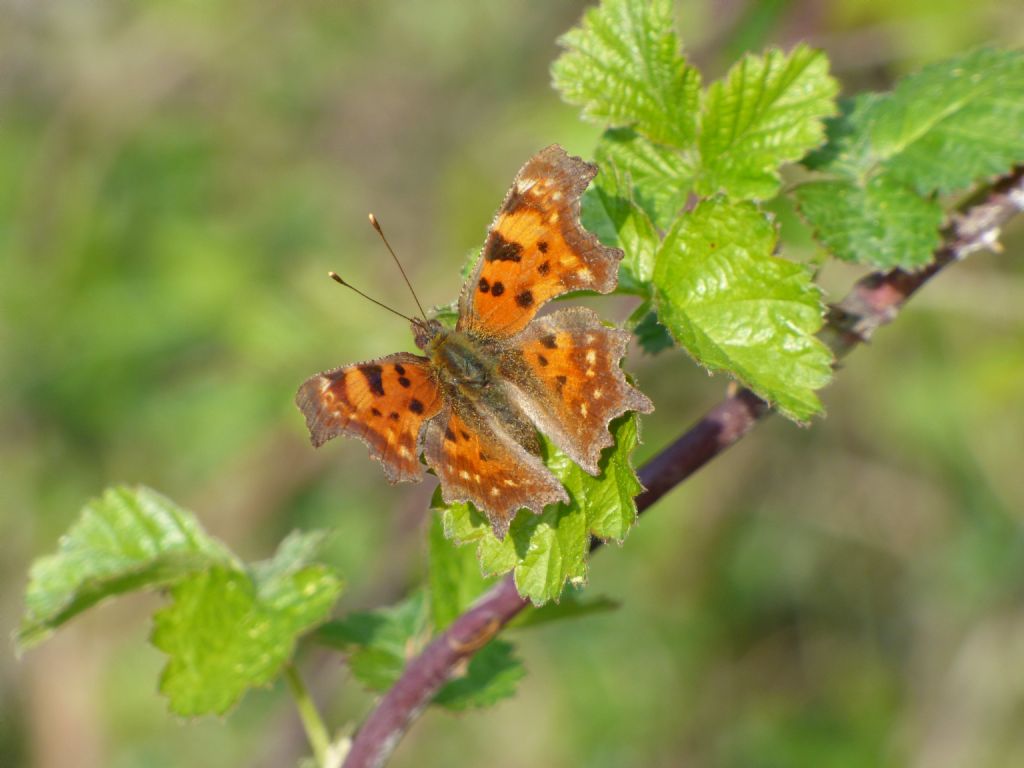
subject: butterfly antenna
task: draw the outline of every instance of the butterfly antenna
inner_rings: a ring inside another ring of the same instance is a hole
[[[415,292],[407,275],[398,258],[385,236],[379,222],[372,212],[368,216],[370,223],[381,238],[399,269],[416,303],[423,318],[426,319],[426,314]]]
[[[407,316],[387,305],[367,295],[347,282],[334,271],[329,271],[328,276],[334,281],[352,290],[359,295],[371,302],[403,318],[416,325],[422,325],[423,321],[417,318],[412,318]]]

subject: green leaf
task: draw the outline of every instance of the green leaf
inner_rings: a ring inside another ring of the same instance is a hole
[[[429,312],[430,317],[439,321],[445,328],[454,329],[459,315],[458,300],[455,300],[445,305],[434,305]]]
[[[599,6],[586,12],[579,27],[573,28],[558,41],[565,51],[552,66],[553,83],[568,103],[582,106],[584,118],[618,127],[632,127],[654,141],[678,147],[689,147],[695,139],[700,92],[699,72],[688,66],[680,52],[681,46],[673,28],[672,3],[668,0],[605,0]]]
[[[514,647],[509,643],[494,639],[471,658],[464,674],[451,680],[442,687],[435,696],[434,703],[454,711],[489,706],[516,693],[519,681],[527,674],[521,661],[513,655]]]
[[[824,140],[823,118],[835,113],[836,81],[828,75],[828,59],[821,53],[800,44],[788,55],[772,49],[763,57],[748,54],[732,68],[725,79],[711,85],[706,96],[699,139],[701,166],[696,188],[703,196],[723,192],[736,198],[765,199],[774,196],[779,188],[778,166],[798,160]]]
[[[695,164],[694,157],[665,146],[654,144],[630,129],[612,129],[604,132],[595,151],[595,160],[603,171],[596,181],[596,185],[602,185],[605,168],[614,167],[615,186],[604,185],[616,195],[628,199],[645,211],[653,224],[660,229],[667,229],[686,202],[692,187]],[[628,184],[621,183],[628,178]]]
[[[170,657],[161,677],[160,690],[169,697],[171,710],[182,716],[226,713],[249,687],[268,685],[280,672],[282,665],[291,657],[297,637],[325,619],[341,590],[341,582],[326,566],[308,564],[321,538],[320,534],[293,534],[282,544],[275,558],[245,571],[219,565],[188,575],[171,589],[172,603],[155,614],[152,643]]]
[[[470,504],[461,504],[446,505],[441,498],[440,490],[436,489],[432,498],[431,507],[440,513],[445,536],[460,546],[467,544],[477,544],[477,555],[481,570],[485,577],[490,577],[503,574],[514,569],[519,561],[514,541],[508,535],[501,541],[494,536],[490,523],[485,516]],[[511,525],[516,525],[515,519]]]
[[[536,604],[558,599],[566,582],[582,584],[586,575],[586,557],[589,541],[584,515],[572,505],[558,504],[548,507],[540,516],[522,511],[516,518],[511,534],[518,558],[514,576],[518,592]]]
[[[1024,53],[983,47],[930,66],[901,80],[891,93],[861,95],[844,106],[843,115],[829,124],[829,145],[808,158],[809,167],[865,182],[872,176],[882,175],[923,195],[948,192],[969,187],[973,182],[1007,172],[1013,165],[1024,161]]]
[[[804,266],[773,256],[777,235],[775,228],[754,205],[717,199],[703,202],[682,218],[666,237],[659,252],[654,279],[658,295],[659,319],[698,362],[712,370],[726,370],[791,419],[802,421],[822,410],[814,391],[828,383],[831,373],[831,353],[814,335],[821,326],[824,310],[818,290]]]
[[[589,540],[584,512],[573,505],[559,504],[550,505],[539,515],[520,510],[504,540],[498,540],[485,517],[469,504],[456,504],[443,508],[445,531],[457,531],[456,540],[461,544],[476,542],[478,556],[484,573],[490,576],[512,571],[519,594],[537,604],[558,598],[566,581],[582,583],[586,572],[586,556]]]
[[[313,636],[317,642],[349,653],[348,663],[354,676],[370,690],[385,691],[398,680],[407,662],[425,646],[429,638],[429,625],[428,606],[425,594],[420,590],[396,606],[371,612],[352,613],[340,619],[323,624]]]
[[[1014,164],[1024,161],[1024,53],[982,48],[931,66],[902,80],[881,107],[871,128],[871,142],[877,157],[884,159],[885,173],[924,194],[936,191],[942,193],[965,188],[975,181],[1008,172]]]
[[[316,530],[308,532],[293,531],[281,542],[273,558],[264,561],[253,563],[249,567],[258,584],[277,584],[288,575],[307,566],[314,560],[323,547],[330,535],[328,531]]]
[[[943,220],[943,210],[937,202],[921,198],[912,191],[885,176],[872,178],[864,187],[852,180],[822,181],[797,186],[796,195],[801,214],[815,230],[815,236],[834,255],[843,260],[885,268],[900,267],[906,269],[920,268],[930,263],[940,242],[939,228]]]
[[[489,587],[493,580],[484,578],[478,560],[472,548],[457,546],[446,538],[440,516],[433,514],[429,532],[429,560],[428,579],[432,619],[435,631],[442,631],[456,618],[481,594]]]
[[[640,316],[633,326],[632,330],[644,352],[651,355],[655,355],[664,350],[673,348],[676,344],[668,331],[658,320],[656,312],[650,308],[650,304],[646,303],[634,317]]]
[[[826,144],[808,154],[802,161],[806,167],[853,179],[863,179],[875,161],[870,140],[871,127],[878,117],[879,105],[886,98],[886,94],[863,93],[851,98],[839,100],[840,114],[825,120]]]
[[[591,477],[550,444],[545,442],[545,462],[566,488],[571,500],[569,504],[551,504],[539,515],[520,510],[504,540],[497,539],[485,517],[469,504],[444,505],[437,493],[432,504],[441,511],[446,536],[461,544],[475,544],[482,569],[486,575],[497,575],[512,571],[519,593],[537,605],[559,598],[566,583],[582,584],[586,576],[586,563],[591,535],[618,540],[623,539],[636,518],[635,495],[642,490],[628,458],[638,442],[636,415],[628,414],[612,423],[611,429],[617,443],[605,452],[599,465],[600,475]]]
[[[597,183],[591,186],[584,195],[581,216],[584,227],[595,234],[606,244],[622,248],[624,256],[620,266],[619,290],[646,296],[649,292],[649,282],[653,273],[654,257],[660,242],[659,236],[647,214],[633,202],[631,184],[628,177],[620,171],[615,164],[604,164]]]
[[[931,66],[900,81],[892,93],[862,95],[844,105],[842,116],[828,124],[828,145],[805,160],[808,167],[840,177],[833,181],[815,182],[799,187],[796,192],[802,215],[814,227],[817,239],[839,258],[880,267],[919,268],[930,263],[940,239],[943,209],[928,196],[964,188],[976,181],[1008,171],[1016,163],[1024,161],[1024,56],[1019,52],[982,48]]]
[[[623,541],[636,520],[637,512],[634,499],[643,489],[631,465],[630,457],[639,442],[637,417],[627,413],[611,423],[610,429],[615,441],[614,447],[603,455],[598,478],[589,475],[564,454],[549,445],[546,463],[566,488],[574,506],[585,511],[587,533],[605,540]],[[589,549],[589,536],[585,546]]]
[[[33,567],[28,590],[26,616],[18,638],[23,648],[38,642],[66,620],[106,597],[136,589],[171,585],[172,604],[155,614],[153,644],[171,656],[161,678],[161,689],[170,699],[171,709],[182,716],[226,712],[249,687],[270,683],[293,652],[296,636],[324,618],[340,591],[342,582],[324,566],[309,564],[324,537],[321,533],[293,534],[284,541],[273,559],[247,568],[221,544],[204,533],[193,516],[148,488],[114,488],[89,504],[61,543],[57,554],[40,559]]]
[[[206,534],[192,515],[156,492],[144,487],[133,489],[116,486],[85,506],[79,519],[61,540],[56,554],[40,558],[32,565],[27,589],[25,614],[16,638],[19,649],[26,649],[39,643],[65,622],[103,599],[130,591],[164,585],[212,564],[240,567],[231,553],[220,543]]]

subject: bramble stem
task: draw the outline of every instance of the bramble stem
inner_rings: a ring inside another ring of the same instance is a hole
[[[943,233],[943,241],[931,265],[915,273],[898,269],[873,273],[860,280],[843,300],[830,308],[820,336],[840,358],[870,338],[883,325],[894,320],[906,300],[940,270],[978,250],[997,249],[1000,227],[1024,208],[1024,166],[1019,168],[963,205]],[[342,768],[379,768],[386,762],[410,725],[424,709],[458,664],[480,649],[529,603],[518,595],[511,574],[494,585],[407,665],[399,681],[382,697],[354,739]],[[742,438],[771,408],[748,390],[734,386],[726,398],[672,444],[639,469],[638,476],[647,490],[636,499],[641,513],[693,473]],[[595,540],[590,550],[598,549],[600,542]]]

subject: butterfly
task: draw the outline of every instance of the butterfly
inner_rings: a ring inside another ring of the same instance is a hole
[[[652,402],[627,381],[619,365],[630,337],[626,331],[605,326],[594,311],[580,307],[562,309],[536,319],[540,307],[568,291],[611,292],[616,286],[622,250],[603,246],[580,222],[580,199],[598,167],[568,154],[556,144],[538,152],[521,168],[491,225],[477,265],[461,290],[456,328],[448,329],[437,320],[411,319],[415,343],[424,355],[403,352],[318,373],[303,383],[295,397],[316,447],[343,433],[363,440],[391,483],[422,480],[421,450],[427,465],[437,474],[444,503],[470,502],[487,517],[497,537],[503,538],[518,510],[525,508],[539,514],[547,504],[570,501],[566,491],[541,460],[538,429],[585,471],[597,476],[602,450],[614,442],[607,425],[626,411],[652,412]]]

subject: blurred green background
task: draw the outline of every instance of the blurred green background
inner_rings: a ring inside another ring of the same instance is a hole
[[[588,156],[598,135],[547,86],[556,37],[579,19],[584,3],[432,2],[0,0],[0,632],[17,625],[28,562],[50,550],[86,500],[115,481],[150,484],[198,513],[208,529],[248,559],[264,558],[292,527],[338,529],[327,556],[351,582],[342,611],[394,602],[422,576],[427,502],[434,482],[391,488],[357,441],[340,441],[314,453],[292,400],[297,385],[314,371],[412,346],[406,324],[331,284],[324,272],[334,268],[366,291],[408,311],[410,299],[364,217],[377,213],[425,303],[444,304],[458,292],[458,269],[483,234],[517,167],[552,141]],[[521,635],[521,652],[530,673],[518,697],[482,714],[426,713],[398,750],[395,766],[1024,766],[1024,281],[1024,227],[1007,231],[1005,255],[981,255],[941,276],[867,349],[856,353],[824,396],[830,415],[805,431],[775,418],[650,512],[621,551],[605,551],[592,565],[591,589],[623,601],[620,611]],[[0,766],[290,766],[307,748],[284,688],[251,693],[228,719],[180,722],[154,691],[162,659],[145,641],[156,596],[139,596],[93,610],[20,662],[0,653]],[[1024,44],[1024,6],[1002,0],[719,1],[679,2],[679,33],[708,80],[720,75],[741,51],[807,40],[827,51],[847,92],[887,87],[902,73],[979,43]],[[710,379],[678,352],[628,362],[659,409],[646,423],[641,459],[669,441],[722,395],[725,379]],[[307,652],[301,666],[333,724],[359,722],[373,702],[350,681],[337,656]],[[815,256],[797,222],[783,215],[794,259]],[[828,267],[821,280],[837,299],[858,272]],[[621,321],[631,305],[608,298],[601,312]]]

